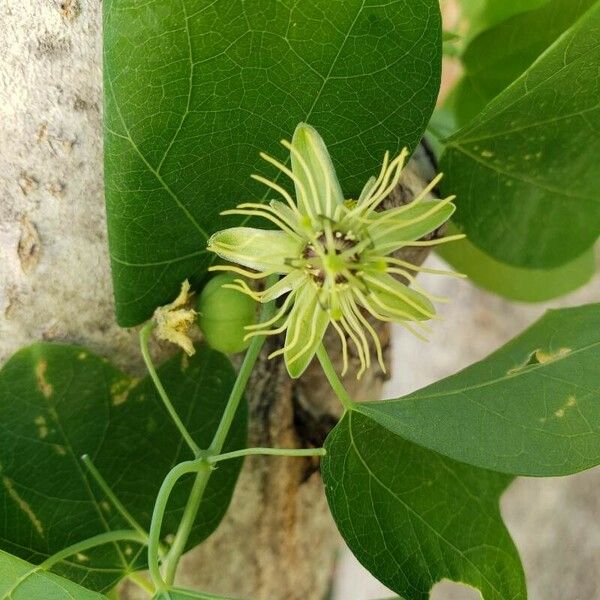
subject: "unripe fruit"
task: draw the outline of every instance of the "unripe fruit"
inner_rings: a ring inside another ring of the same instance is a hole
[[[215,276],[206,285],[201,292],[197,303],[198,323],[208,345],[214,349],[227,354],[231,354],[243,351],[248,347],[250,340],[243,341],[246,334],[245,326],[255,323],[256,319],[256,303],[251,298],[239,291],[223,287],[223,285],[232,283],[238,276],[228,273]]]

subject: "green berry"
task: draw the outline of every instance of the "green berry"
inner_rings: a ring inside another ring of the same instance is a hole
[[[256,304],[254,300],[239,291],[223,287],[223,285],[232,283],[238,276],[228,273],[218,275],[212,278],[203,289],[197,302],[198,323],[208,345],[216,350],[229,354],[241,352],[248,347],[250,340],[243,341],[247,332],[244,327],[256,323]]]

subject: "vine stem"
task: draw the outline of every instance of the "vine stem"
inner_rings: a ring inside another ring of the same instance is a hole
[[[289,457],[302,457],[325,456],[327,451],[323,448],[299,449],[269,448],[255,447],[257,448],[248,448],[236,451],[229,452],[214,456],[209,456],[206,461],[211,464],[217,463],[226,460],[233,459],[245,456],[256,455],[263,455]]]
[[[324,373],[330,384],[334,392],[346,410],[354,410],[355,406],[355,402],[351,398],[346,390],[337,374],[327,351],[322,343],[318,347],[316,354]]]
[[[209,448],[210,454],[219,454],[221,453],[234,418],[251,374],[266,339],[263,335],[254,337],[247,351],[220,422]],[[273,315],[275,311],[275,302],[273,301],[265,305],[261,312],[260,321],[268,321]],[[266,286],[268,287],[274,282],[267,280]]]
[[[180,463],[171,469],[163,481],[156,500],[153,511],[148,542],[148,556],[149,572],[153,583],[158,590],[162,591],[167,589],[167,583],[163,580],[160,568],[159,554],[161,529],[168,501],[171,493],[174,487],[180,478],[187,474],[211,469],[204,458],[200,458],[192,461],[187,461]]]
[[[166,559],[166,572],[165,581],[169,587],[173,584],[180,558],[184,551],[196,518],[202,499],[205,490],[211,474],[211,468],[205,459],[201,459],[204,469],[198,469],[196,477],[181,520],[174,538],[173,543]]]
[[[246,353],[222,416],[216,432],[208,450],[208,456],[219,455],[222,451],[228,434],[243,396],[247,384],[265,341],[265,336],[256,336],[252,340]],[[198,473],[171,548],[167,557],[166,582],[168,586],[173,583],[178,564],[186,545],[202,499],[203,494],[211,474],[211,469]],[[272,317],[275,311],[275,302],[271,301],[263,306],[260,316],[260,321],[267,321]],[[266,283],[267,287],[275,283],[278,275],[273,275],[268,278]],[[203,464],[208,464],[205,460]]]
[[[114,542],[125,541],[131,541],[146,544],[146,536],[141,534],[135,530],[114,530],[97,535],[72,545],[58,552],[51,556],[39,565],[38,570],[48,570],[61,561],[73,555],[90,549],[95,547]]]
[[[158,376],[151,358],[148,347],[148,340],[154,328],[154,322],[150,319],[140,331],[139,337],[141,353],[149,374],[156,388],[163,403],[171,418],[177,427],[183,438],[196,457],[200,456],[203,452],[195,442],[180,418],[170,400]]]

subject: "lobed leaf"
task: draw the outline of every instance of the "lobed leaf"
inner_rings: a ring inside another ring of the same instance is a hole
[[[408,600],[426,600],[433,585],[444,578],[468,584],[480,590],[485,600],[526,600],[524,575],[516,549],[502,521],[498,504],[499,498],[512,479],[508,476],[465,465],[418,446],[393,434],[363,414],[352,411],[345,415],[326,441],[327,454],[323,459],[322,472],[329,505],[340,532],[359,561],[385,585]]]
[[[400,399],[359,404],[358,410],[399,436],[457,460],[480,467],[511,474],[534,476],[557,476],[571,474],[600,465],[600,303],[573,308],[550,311],[529,329],[485,359],[452,376]]]

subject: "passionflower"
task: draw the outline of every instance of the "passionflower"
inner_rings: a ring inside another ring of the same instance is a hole
[[[291,169],[274,158],[262,152],[261,157],[291,179],[295,187],[295,199],[279,184],[259,175],[251,176],[279,194],[283,200],[271,200],[268,204],[244,203],[221,214],[263,218],[277,226],[277,231],[238,226],[217,232],[209,240],[208,249],[233,265],[213,266],[212,270],[233,272],[254,280],[277,274],[283,276],[262,292],[251,288],[244,279],[236,279],[233,286],[259,302],[268,302],[285,296],[273,319],[247,327],[248,337],[286,333],[284,346],[273,353],[271,357],[283,354],[288,372],[295,378],[302,374],[315,354],[329,324],[335,328],[341,341],[344,373],[348,370],[348,341],[354,345],[360,363],[359,378],[371,362],[370,337],[381,368],[385,371],[381,342],[367,315],[382,321],[399,323],[418,334],[415,326],[435,316],[434,298],[414,285],[414,273],[425,270],[390,255],[406,246],[432,245],[463,236],[453,236],[429,241],[421,239],[442,225],[454,213],[453,197],[442,200],[432,200],[429,194],[439,181],[439,176],[409,204],[387,210],[376,210],[398,183],[408,155],[406,148],[393,161],[386,152],[379,176],[368,180],[358,200],[349,200],[344,197],[326,146],[317,131],[307,124],[299,124],[291,142],[280,142],[290,151]],[[413,285],[412,289],[397,279],[398,275]]]

